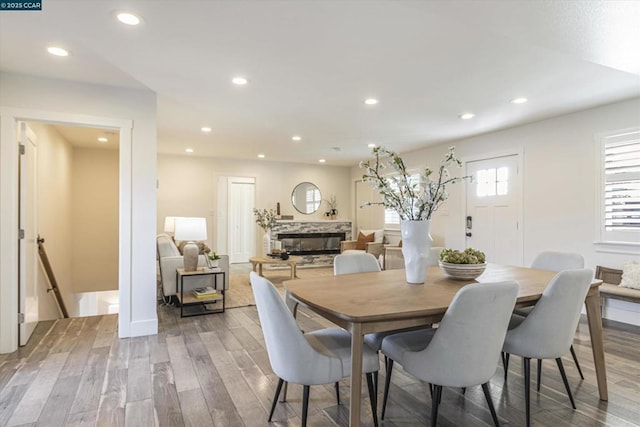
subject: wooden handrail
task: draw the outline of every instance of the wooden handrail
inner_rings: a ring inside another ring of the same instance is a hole
[[[54,274],[49,260],[45,250],[44,245],[45,240],[38,235],[37,241],[38,245],[38,252],[42,263],[44,267],[45,271],[51,287],[47,289],[47,293],[54,291],[53,292],[60,311],[64,318],[69,318],[68,312],[65,305]]]

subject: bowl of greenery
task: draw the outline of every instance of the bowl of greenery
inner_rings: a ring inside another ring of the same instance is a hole
[[[468,280],[477,278],[483,273],[486,267],[486,257],[483,252],[472,248],[468,248],[462,251],[451,249],[442,249],[440,256],[439,265],[443,272],[450,278],[458,280]]]

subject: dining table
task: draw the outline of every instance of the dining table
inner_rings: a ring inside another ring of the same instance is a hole
[[[442,319],[454,296],[461,287],[471,283],[486,283],[508,281],[515,281],[520,285],[515,307],[522,307],[534,305],[557,272],[514,266],[489,263],[483,273],[475,279],[457,280],[447,277],[438,266],[429,267],[424,284],[410,284],[406,282],[405,271],[401,269],[343,275],[290,280],[284,282],[284,286],[294,300],[335,324],[351,332],[352,336],[351,348],[350,405],[349,426],[360,426],[361,410],[362,362],[364,335],[374,332],[390,331],[436,323]],[[593,279],[585,301],[586,311],[600,399],[604,401],[608,400],[599,289],[602,280]]]

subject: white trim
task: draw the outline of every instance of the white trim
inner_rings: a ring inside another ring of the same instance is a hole
[[[132,236],[132,177],[132,120],[119,119],[30,109],[0,107],[0,157],[5,160],[0,169],[0,214],[2,218],[0,225],[0,353],[12,352],[18,348],[18,330],[17,317],[18,307],[17,286],[10,284],[17,284],[18,272],[17,255],[18,251],[17,238],[18,222],[17,161],[7,161],[6,159],[17,159],[18,154],[17,133],[17,121],[33,121],[54,124],[58,123],[103,128],[120,129],[120,161],[119,206],[120,225],[119,248],[119,296],[120,300],[119,329],[120,338],[132,333],[132,312],[131,308],[132,278],[131,252]],[[144,320],[148,324],[143,329],[152,334],[157,332],[149,329],[154,320]]]
[[[629,255],[640,255],[640,243],[634,242],[601,241],[594,241],[593,243],[596,252]]]
[[[158,322],[157,318],[153,319],[138,321],[133,321],[128,324],[129,333],[126,337],[133,337],[153,335],[157,334],[158,328]]]
[[[524,262],[524,250],[525,246],[524,235],[524,196],[525,192],[524,183],[524,147],[514,147],[488,153],[468,155],[461,158],[463,171],[464,170],[466,174],[467,164],[471,162],[487,160],[504,157],[513,156],[517,156],[518,178],[518,182],[520,190],[520,200],[517,207],[518,227],[518,231],[521,247],[519,248],[520,256],[519,262],[522,266]],[[460,218],[459,229],[463,232],[462,242],[466,241],[464,234],[466,230],[467,196],[468,188],[469,184],[468,180],[464,180],[464,187],[461,195],[462,199],[463,214]]]

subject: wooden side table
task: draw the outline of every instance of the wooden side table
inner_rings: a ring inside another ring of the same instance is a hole
[[[180,305],[180,317],[186,317],[217,313],[224,313],[225,309],[225,291],[224,287],[225,281],[225,272],[220,268],[206,268],[201,267],[194,271],[185,271],[184,268],[176,268],[176,283],[179,284],[179,292],[175,293]],[[202,276],[213,276],[215,283],[213,287],[219,292],[215,297],[207,298],[197,298],[192,293],[192,289],[188,289],[185,294],[185,285],[184,281],[185,277],[200,277]],[[222,300],[222,309],[212,310],[207,309],[206,305],[216,303]],[[218,289],[218,277],[222,277],[222,289]]]
[[[263,264],[280,264],[289,265],[291,269],[291,279],[297,278],[296,272],[297,262],[302,258],[298,256],[290,256],[287,260],[283,260],[278,258],[273,258],[266,256],[256,256],[258,257],[253,257],[249,260],[252,264],[253,271],[255,272],[258,266],[258,274],[263,277]]]

